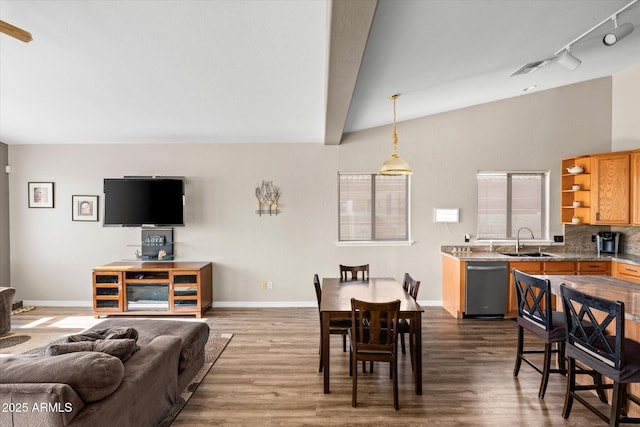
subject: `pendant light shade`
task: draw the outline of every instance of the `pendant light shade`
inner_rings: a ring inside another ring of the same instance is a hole
[[[412,170],[407,162],[398,156],[397,151],[397,142],[398,140],[396,126],[396,99],[400,95],[396,94],[389,97],[393,102],[393,132],[392,136],[393,152],[390,158],[385,161],[377,173],[383,175],[408,175],[412,174]]]

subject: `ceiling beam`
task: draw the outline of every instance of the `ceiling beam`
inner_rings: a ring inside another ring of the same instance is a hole
[[[32,35],[28,32],[22,29],[0,20],[0,33],[3,33],[26,43],[32,41]]]
[[[325,121],[325,145],[338,145],[341,141],[345,124],[372,23],[377,5],[377,0],[346,1],[334,0],[328,0],[329,25],[327,87]]]

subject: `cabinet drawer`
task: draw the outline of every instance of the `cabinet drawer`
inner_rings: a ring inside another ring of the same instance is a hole
[[[609,270],[610,263],[607,261],[580,261],[577,263],[578,267],[577,268],[578,274],[607,274]]]
[[[567,274],[574,274],[576,266],[574,261],[547,261],[543,263],[543,270],[545,274],[556,274],[560,273]]]
[[[620,278],[640,283],[640,266],[616,262],[612,262],[612,275],[615,277],[620,277]]]
[[[522,261],[518,262],[509,262],[509,272],[512,276],[512,271],[514,268],[518,270],[526,273],[535,274],[541,274],[542,270],[542,262],[537,261],[525,262],[527,261]]]

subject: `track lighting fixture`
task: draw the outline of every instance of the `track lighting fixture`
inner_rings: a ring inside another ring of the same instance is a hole
[[[617,43],[617,42],[633,32],[634,28],[633,24],[629,23],[625,23],[621,25],[618,25],[617,16],[613,17],[614,26],[614,30],[606,34],[603,38],[603,43],[607,46],[611,46]]]
[[[569,46],[559,54],[555,56],[554,61],[559,64],[571,71],[577,69],[580,65],[582,61],[571,54]]]
[[[631,23],[626,23],[618,26],[617,21],[617,16],[640,0],[631,0],[630,2],[618,10],[613,14],[604,19],[570,42],[554,53],[552,61],[557,63],[572,71],[578,68],[582,61],[572,55],[570,51],[570,47],[610,20],[614,21],[615,29],[604,36],[603,41],[605,45],[610,46],[630,34],[634,28]]]

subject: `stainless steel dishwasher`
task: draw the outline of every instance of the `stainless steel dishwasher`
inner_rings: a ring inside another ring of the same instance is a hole
[[[471,261],[466,263],[466,289],[465,316],[482,317],[503,317],[506,311],[508,279],[508,262],[475,262]]]

